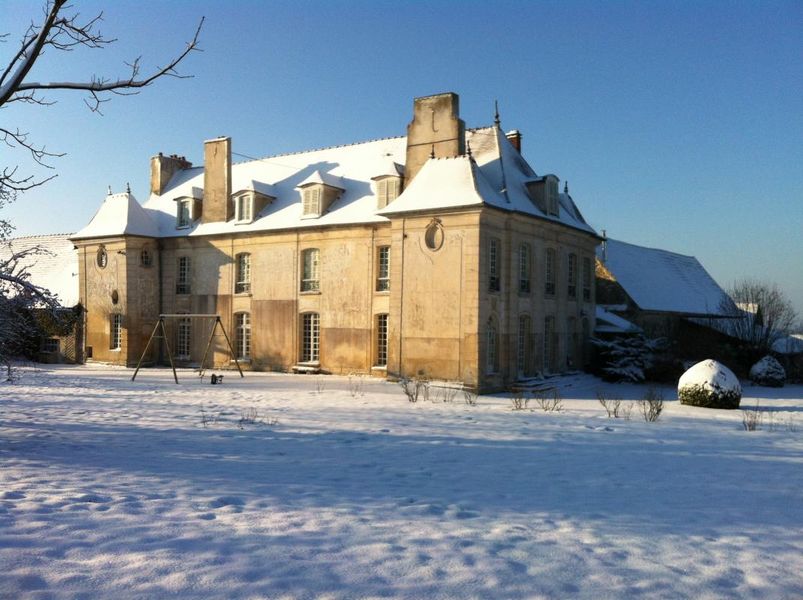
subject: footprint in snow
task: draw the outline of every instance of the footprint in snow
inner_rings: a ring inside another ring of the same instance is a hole
[[[245,503],[241,498],[234,496],[222,496],[212,500],[209,504],[210,508],[222,508],[227,506],[231,506],[237,508],[241,508]]]

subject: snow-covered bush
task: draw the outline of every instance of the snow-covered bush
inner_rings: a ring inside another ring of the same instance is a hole
[[[741,398],[741,386],[737,378],[731,370],[717,361],[709,359],[695,364],[682,375],[678,383],[678,399],[683,404],[711,408],[738,409]]]
[[[764,386],[775,387],[781,387],[785,384],[786,373],[782,365],[774,357],[767,355],[752,366],[749,373],[749,377],[755,384]]]
[[[647,371],[654,367],[657,356],[665,351],[668,343],[664,338],[650,339],[640,334],[610,340],[592,339],[592,343],[597,347],[602,364],[601,373],[604,378],[613,381],[643,382],[647,377]]]

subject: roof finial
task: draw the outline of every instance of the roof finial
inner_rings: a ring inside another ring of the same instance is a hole
[[[434,143],[431,148],[430,158],[433,159],[435,158],[435,150]]]
[[[568,181],[569,180],[566,180],[564,186],[564,194],[568,195],[569,194]]]
[[[108,187],[107,195],[112,195],[112,189],[110,185]]]
[[[495,113],[494,122],[497,128],[498,127],[499,127],[501,122],[498,107],[498,102],[499,101],[495,100]]]
[[[130,194],[131,192],[130,185],[127,181],[126,186],[126,193]]]
[[[472,157],[472,153],[470,145],[470,141],[466,141],[467,155],[469,158],[470,160]]]

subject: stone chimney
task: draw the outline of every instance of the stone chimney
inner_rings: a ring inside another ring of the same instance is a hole
[[[513,147],[521,154],[521,147],[522,135],[520,131],[515,129],[505,133],[506,137]]]
[[[231,198],[232,189],[231,170],[231,139],[225,136],[204,142],[204,189],[203,196],[202,223],[219,222],[224,222],[234,217],[233,202]]]
[[[405,187],[409,184],[432,154],[437,158],[458,156],[465,154],[465,124],[459,117],[459,96],[450,92],[414,99],[414,116],[407,129],[407,144],[405,174]]]
[[[150,190],[152,194],[161,195],[172,177],[178,171],[191,168],[192,164],[187,161],[185,157],[175,155],[165,156],[160,152],[158,155],[151,158],[151,167]]]

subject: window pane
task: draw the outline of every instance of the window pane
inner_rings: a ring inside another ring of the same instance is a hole
[[[308,249],[303,251],[303,263],[301,287],[301,291],[319,291],[319,249]]]
[[[319,317],[318,313],[305,313],[302,317],[302,349],[301,362],[311,362],[319,360]]]
[[[390,246],[383,246],[378,248],[378,255],[377,276],[376,291],[389,291],[390,287],[389,267],[390,257]]]
[[[249,313],[237,313],[235,316],[236,338],[236,351],[238,359],[246,359],[250,358],[251,352],[251,322]]]
[[[376,366],[387,366],[388,337],[388,314],[381,314],[377,316],[377,341]]]
[[[236,256],[236,270],[235,293],[249,293],[251,289],[250,286],[250,273],[251,269],[250,258],[250,253],[241,253]]]

